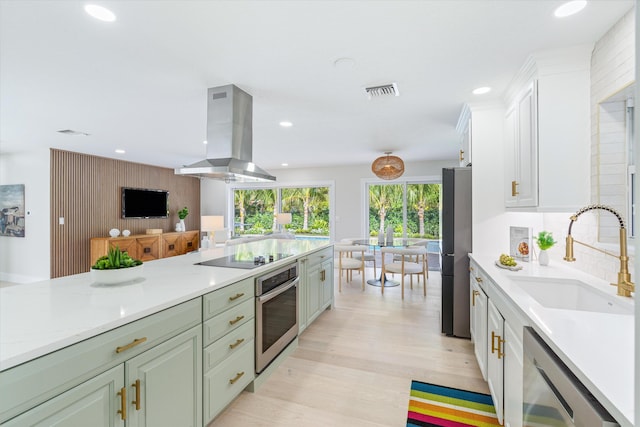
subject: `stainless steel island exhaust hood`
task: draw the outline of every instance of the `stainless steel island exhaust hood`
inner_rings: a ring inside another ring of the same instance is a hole
[[[275,181],[276,178],[257,166],[252,161],[252,96],[233,85],[227,85],[208,89],[207,114],[207,144],[206,159],[184,167],[175,169],[175,174],[201,177],[222,180],[226,182],[258,182]]]

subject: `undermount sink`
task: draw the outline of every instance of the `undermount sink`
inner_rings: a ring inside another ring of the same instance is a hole
[[[634,310],[633,301],[621,301],[618,297],[607,294],[579,280],[554,278],[526,277],[512,278],[515,284],[545,308],[571,310],[617,314],[633,315]]]

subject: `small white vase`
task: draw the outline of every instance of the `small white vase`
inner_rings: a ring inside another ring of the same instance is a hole
[[[539,263],[541,266],[545,266],[549,265],[549,258],[548,251],[546,250],[540,250],[539,259]]]
[[[183,232],[186,231],[186,227],[185,224],[184,219],[180,219],[179,225],[180,223],[180,230],[178,230]]]

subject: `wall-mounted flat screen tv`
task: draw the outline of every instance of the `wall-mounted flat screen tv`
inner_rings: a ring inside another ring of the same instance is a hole
[[[168,202],[169,192],[164,190],[145,189],[122,187],[122,196],[121,200],[122,214],[122,218],[168,218]]]

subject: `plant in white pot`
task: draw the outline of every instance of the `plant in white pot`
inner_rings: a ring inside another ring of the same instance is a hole
[[[180,220],[178,229],[175,231],[186,231],[184,220],[188,215],[189,213],[188,209],[185,205],[185,207],[177,211],[178,216]]]
[[[107,254],[99,258],[91,268],[91,273],[92,277],[96,283],[105,284],[113,284],[125,282],[138,278],[142,272],[143,266],[142,261],[130,257],[127,252],[121,251],[118,246],[110,247]]]
[[[538,246],[540,250],[540,253],[538,258],[539,264],[545,266],[549,264],[549,258],[547,250],[551,248],[556,242],[553,238],[552,233],[547,231],[542,231],[537,234],[536,241]]]

